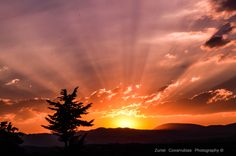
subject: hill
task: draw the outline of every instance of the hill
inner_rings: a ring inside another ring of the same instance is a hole
[[[198,130],[204,128],[204,126],[199,125],[195,124],[183,123],[166,123],[168,124],[164,124],[159,126],[154,129],[159,130]]]
[[[141,130],[125,128],[100,128],[92,130],[86,131],[81,131],[77,134],[82,134],[87,133],[86,144],[127,144],[131,143],[152,144],[157,144],[180,143],[185,143],[192,142],[190,143],[199,142],[225,142],[229,141],[236,140],[236,123],[231,124],[227,125],[219,125],[203,126],[199,125],[189,124],[169,123],[171,124],[166,124],[159,126],[153,130]],[[63,144],[58,141],[56,136],[49,134],[29,134],[24,137],[25,143],[22,145],[27,146],[62,146]]]

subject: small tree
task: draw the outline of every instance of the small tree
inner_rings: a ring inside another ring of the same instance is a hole
[[[18,150],[18,145],[22,143],[23,143],[22,137],[24,134],[20,132],[18,132],[18,128],[14,127],[11,122],[5,121],[1,122],[0,123],[0,149],[1,147],[3,151],[9,151],[10,153],[9,149],[13,150],[10,152],[16,152],[14,151]]]
[[[75,100],[77,96],[77,91],[78,87],[77,86],[71,94],[67,94],[67,90],[66,89],[62,89],[60,94],[59,101],[56,102],[48,100],[47,101],[52,107],[47,107],[53,111],[57,111],[52,115],[47,115],[46,119],[49,123],[49,125],[45,126],[43,125],[41,126],[52,131],[52,133],[58,136],[60,141],[64,142],[66,148],[67,147],[70,140],[74,137],[77,131],[77,127],[82,126],[90,126],[94,125],[92,124],[94,120],[87,121],[83,120],[81,120],[81,115],[88,114],[87,109],[89,109],[90,108],[92,104],[90,103],[85,106],[84,106],[82,102],[79,102]]]

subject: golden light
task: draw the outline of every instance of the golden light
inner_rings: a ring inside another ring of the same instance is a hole
[[[115,124],[117,126],[115,127],[126,128],[137,128],[138,127],[136,122],[135,121],[135,120],[127,118],[121,118],[117,120]]]

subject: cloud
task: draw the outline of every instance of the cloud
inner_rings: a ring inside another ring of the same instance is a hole
[[[234,0],[203,0],[202,3],[205,7],[204,9],[205,11],[205,15],[213,19],[213,20],[224,21],[234,15],[235,15],[236,11],[235,6],[236,5]]]
[[[93,108],[102,110],[110,108],[111,109],[122,108],[120,107],[130,106],[130,104],[139,103],[148,103],[157,102],[160,98],[160,93],[158,92],[147,94],[143,94],[142,91],[142,85],[138,84],[134,85],[131,85],[127,87],[123,86],[125,85],[120,85],[114,88],[109,90],[105,89],[100,89],[96,91],[95,91],[91,94],[83,99],[86,102],[91,102],[95,104]]]
[[[48,2],[39,2],[35,0],[31,2],[1,2],[0,8],[0,12],[4,17],[1,18],[1,24],[0,28],[1,38],[0,37],[2,51],[0,60],[8,65],[15,73],[24,77],[18,79],[27,80],[34,86],[34,92],[42,96],[53,95],[66,84],[67,89],[80,84],[82,94],[87,95],[95,89],[113,86],[123,80],[129,82],[138,83],[145,75],[150,76],[154,72],[149,72],[142,76],[146,69],[146,63],[154,67],[156,62],[148,62],[149,54],[154,60],[158,54],[154,54],[155,50],[147,43],[138,42],[145,37],[149,38],[153,34],[162,34],[185,31],[189,24],[185,19],[191,20],[192,14],[199,14],[195,12],[189,13],[193,10],[189,5],[196,3],[185,0],[181,2],[174,0],[172,4],[167,3],[163,0],[158,1],[152,0],[146,2],[138,1],[124,1],[110,2],[106,1],[98,2],[96,0],[86,1],[79,1],[73,0],[66,4],[63,0]],[[166,20],[168,15],[179,15],[170,20]],[[150,81],[143,79],[148,83]],[[155,15],[155,20],[152,19]]]
[[[100,112],[103,118],[104,117],[113,117],[125,115],[126,116],[139,117],[144,118],[148,115],[142,112],[141,109],[149,109],[150,104],[151,105],[159,105],[162,97],[162,93],[160,92],[156,92],[148,94],[149,93],[142,93],[142,85],[131,85],[127,87],[126,88],[124,85],[120,85],[110,90],[105,89],[96,91],[94,92],[89,96],[84,99],[85,103],[90,102],[94,103],[93,107],[90,109],[94,110],[90,113],[96,112]]]
[[[13,113],[19,115],[19,116],[23,115],[24,117],[24,113],[20,113],[21,110],[31,109],[35,111],[42,112],[48,112],[46,100],[47,99],[49,98],[42,98],[24,99],[17,100],[11,99],[6,99],[0,98],[0,116],[4,115],[5,114]]]
[[[233,42],[236,38],[235,36],[236,34],[234,30],[235,30],[236,14],[236,2],[233,0],[209,0],[206,4],[210,6],[208,7],[213,9],[210,11],[209,12],[209,16],[210,16],[215,20],[222,21],[220,22],[224,24],[218,29],[218,31],[211,36],[205,43],[204,46],[210,48],[217,48],[222,47],[228,45]]]
[[[140,106],[139,109],[135,109],[140,112],[138,113],[140,114],[148,116],[156,116],[161,115],[165,116],[174,115],[200,115],[216,113],[228,112],[232,112],[236,111],[235,100],[236,102],[236,94],[231,91],[224,89],[219,89],[217,90],[211,90],[199,93],[195,95],[190,98],[169,99],[162,99],[161,104],[157,105],[150,104],[145,107]]]
[[[125,89],[124,94],[128,94],[132,91],[132,87],[130,86],[128,86],[126,90]]]
[[[46,122],[45,118],[47,114],[52,112],[48,109],[48,105],[46,101],[47,98],[35,98],[33,99],[16,100],[10,99],[0,99],[0,120],[7,120],[12,122],[18,127],[19,125],[20,130],[26,132],[30,133],[35,132],[41,132],[45,131],[44,129],[40,128],[42,124],[46,123]]]
[[[208,102],[209,104],[212,103],[219,101],[226,101],[232,98],[235,98],[235,96],[233,92],[231,91],[229,91],[225,89],[218,89],[211,92],[212,95],[215,95],[209,99],[208,100],[207,104]]]
[[[90,96],[79,99],[86,103],[89,102],[94,102],[89,115],[99,114],[99,120],[103,118],[109,118],[114,117],[125,116],[137,118],[141,119],[154,118],[156,119],[161,118],[167,118],[171,116],[189,116],[193,115],[206,114],[235,111],[236,109],[235,103],[236,97],[234,92],[226,89],[221,89],[211,90],[197,94],[191,98],[177,99],[173,100],[169,99],[164,99],[163,95],[165,92],[165,88],[163,91],[149,94],[141,94],[142,87],[137,87],[137,85],[128,86],[133,89],[128,94],[124,94],[128,88],[120,85],[111,90],[103,89],[93,92]],[[48,104],[44,101],[48,98],[36,98],[25,100],[18,100],[4,99],[0,100],[0,119],[8,119],[14,121],[18,125],[24,126],[27,125],[40,125],[45,122],[44,117],[51,111],[47,109]],[[179,87],[180,83],[173,83],[172,87]],[[24,130],[29,131],[25,126]],[[35,121],[38,121],[38,124],[35,124]],[[109,98],[112,94],[113,96]]]
[[[236,98],[236,94],[232,91],[225,89],[221,88],[223,89],[218,89],[206,91],[195,95],[191,98],[178,101],[185,103],[184,105],[189,109],[189,113],[191,112],[190,109],[192,109],[192,113],[194,114],[198,114],[215,113],[220,112],[235,111],[236,109],[235,102]],[[196,110],[196,111],[194,110],[195,108]]]
[[[177,57],[175,55],[168,53],[164,56],[169,59],[175,59]]]
[[[230,41],[231,40],[223,39],[223,36],[214,36],[208,40],[205,44],[205,46],[212,48],[215,47],[220,47],[225,45],[229,43]]]
[[[108,111],[104,112],[103,116],[101,117],[105,118],[110,117],[114,118],[112,117],[122,116],[135,117],[140,118],[140,117],[144,118],[146,116],[142,114],[141,115],[139,108],[141,104],[139,103],[135,104],[137,103],[134,103],[128,106],[122,107],[117,109],[113,109],[110,111]]]
[[[190,81],[192,82],[196,82],[196,81],[200,80],[200,77],[192,77]]]
[[[207,9],[213,10],[206,4],[206,0],[180,0],[174,0],[170,3],[165,0],[135,1],[79,1],[73,0],[67,3],[62,0],[52,1],[41,1],[34,0],[30,2],[26,1],[20,2],[0,1],[0,35],[1,50],[0,61],[0,85],[1,98],[0,103],[0,115],[13,114],[9,115],[12,119],[14,115],[16,120],[22,115],[22,119],[34,119],[39,112],[44,113],[48,111],[45,102],[33,97],[55,97],[61,88],[72,88],[79,85],[81,89],[80,94],[85,102],[93,102],[92,114],[97,111],[113,114],[123,113],[141,115],[171,113],[198,113],[211,112],[210,107],[222,106],[217,103],[223,100],[214,101],[211,105],[206,102],[217,93],[209,94],[209,98],[204,101],[190,100],[186,98],[203,91],[210,90],[222,82],[234,74],[235,57],[231,54],[214,56],[210,53],[205,54],[199,47],[216,32],[210,48],[216,46],[215,42],[220,43],[224,47],[233,43],[234,23],[236,19],[228,8],[224,10],[231,13],[228,19],[214,19],[207,16]],[[223,29],[216,29],[223,20]],[[122,82],[123,86],[112,87]],[[185,98],[183,101],[171,97]],[[224,48],[222,53],[231,51]],[[214,112],[222,110],[213,108]],[[221,41],[229,41],[227,44]],[[20,81],[13,79],[17,77]],[[205,106],[210,108],[204,110]]]
[[[220,47],[228,44],[232,41],[236,39],[236,38],[233,38],[229,36],[236,35],[235,33],[231,33],[235,27],[232,23],[227,23],[224,25],[204,44],[204,46],[211,48]]]
[[[184,1],[174,0],[171,4],[163,0],[158,1],[152,0],[143,2],[125,1],[110,2],[106,1],[98,2],[94,0],[88,1],[77,1],[73,0],[66,4],[61,0],[50,2],[38,2],[34,0],[34,2],[1,2],[0,9],[3,16],[0,27],[1,39],[0,37],[2,51],[0,59],[4,64],[8,65],[11,70],[5,82],[17,76],[28,88],[20,86],[15,90],[10,90],[9,87],[0,87],[0,92],[4,92],[4,97],[31,98],[35,96],[55,96],[61,88],[71,88],[79,84],[81,90],[81,94],[86,95],[99,88],[107,88],[122,82],[128,85],[143,82],[145,87],[153,91],[161,87],[166,85],[181,74],[193,62],[198,58],[199,45],[209,37],[208,34],[209,29],[200,30],[200,26],[195,26],[193,30],[191,23],[196,20],[196,16],[202,15],[205,8],[195,7],[198,1],[182,0]],[[168,57],[168,53],[176,57],[176,59],[162,58],[164,56]],[[168,52],[169,47],[174,47],[174,52]],[[181,53],[188,48],[188,54]],[[110,97],[116,97],[114,92]],[[146,43],[142,42],[145,38]],[[29,87],[31,84],[33,88]]]
[[[166,98],[168,98],[172,96],[173,95],[173,91],[178,90],[178,89],[184,87],[182,86],[186,84],[186,79],[184,79],[180,80],[174,81],[167,86],[161,93],[163,93],[160,95]]]
[[[193,40],[195,41],[199,41],[203,40],[208,36],[207,33],[199,31],[195,32],[175,32],[167,35],[166,37],[167,37],[166,39],[174,40],[179,41],[189,41]]]
[[[20,79],[14,79],[4,84],[8,86],[18,84],[20,81]]]
[[[214,7],[217,12],[227,11],[229,12],[236,11],[236,4],[235,0],[211,0],[212,3]]]
[[[12,113],[7,113],[9,114],[4,114],[0,116],[1,121],[14,121],[16,114]]]
[[[10,99],[0,98],[0,104],[3,103],[1,104],[11,105],[15,102]]]
[[[236,85],[236,76],[232,76],[232,77],[220,83],[213,88],[214,89],[220,88],[224,88],[228,90],[234,90]]]
[[[185,114],[198,114],[217,113],[221,112],[234,111],[236,110],[236,105],[233,103],[236,99],[236,94],[232,91],[225,89],[219,89],[211,90],[199,93],[195,95],[190,98],[179,96],[172,98],[172,94],[174,94],[171,90],[184,87],[182,85],[188,81],[176,81],[166,87],[161,91],[148,94],[139,94],[140,90],[136,90],[130,89],[129,94],[124,94],[127,90],[128,87],[121,86],[117,87],[115,92],[114,89],[108,90],[104,89],[104,90],[96,93],[86,98],[86,100],[90,102],[94,102],[93,110],[101,113],[103,117],[114,117],[124,115],[145,118],[158,115]],[[201,77],[192,77],[190,82],[194,82],[198,81]],[[108,97],[116,92],[116,95],[109,98]],[[99,107],[104,104],[107,107]],[[130,88],[134,88],[135,84],[134,86],[129,86]],[[138,89],[142,89],[142,87]]]
[[[172,43],[170,42],[175,42],[187,44],[191,43],[201,42],[207,39],[214,30],[215,32],[215,28],[206,28],[206,29],[199,31],[181,31],[171,32],[167,34],[160,36],[154,36],[153,38],[149,38],[146,40],[144,40],[144,41],[152,43],[167,42]]]
[[[9,70],[9,67],[7,66],[3,66],[1,67],[0,68],[0,72],[3,72]]]

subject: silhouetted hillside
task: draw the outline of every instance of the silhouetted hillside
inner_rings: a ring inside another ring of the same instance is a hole
[[[28,146],[63,146],[63,143],[59,141],[58,142],[58,137],[54,135],[45,133],[40,133],[42,134],[30,134],[26,135],[23,137],[24,141],[23,145]]]
[[[134,143],[151,144],[158,143],[156,144],[179,143],[185,143],[192,142],[190,143],[199,142],[226,142],[231,141],[236,139],[236,123],[231,124],[227,125],[219,125],[205,126],[190,124],[181,124],[176,123],[172,124],[166,124],[156,127],[162,129],[148,130],[141,130],[125,128],[100,128],[88,131],[80,131],[79,134],[89,133],[86,139],[86,144],[112,144],[117,143],[121,144]],[[57,139],[57,137],[50,134],[33,134],[24,136],[24,145],[31,146],[63,146]]]
[[[204,128],[204,126],[199,125],[195,124],[181,123],[166,123],[168,124],[164,124],[159,126],[154,129],[159,130],[198,130]]]

